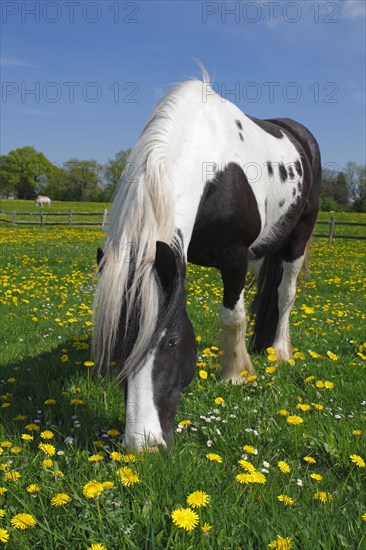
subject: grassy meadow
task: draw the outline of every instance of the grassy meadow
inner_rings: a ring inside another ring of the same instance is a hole
[[[299,285],[296,305],[292,315],[292,334],[295,362],[276,364],[272,353],[252,357],[257,374],[245,388],[220,383],[221,336],[219,318],[222,288],[219,272],[189,265],[187,281],[189,315],[194,325],[198,346],[197,376],[182,395],[176,421],[174,442],[169,452],[133,454],[121,449],[124,413],[123,391],[114,382],[94,379],[90,364],[91,306],[95,284],[94,276],[96,249],[105,238],[98,228],[2,226],[0,230],[1,273],[0,278],[1,357],[0,452],[0,544],[13,550],[232,549],[360,550],[366,547],[366,421],[366,306],[366,249],[364,241],[337,240],[331,247],[325,239],[314,239],[311,249],[310,274]],[[52,209],[102,212],[106,204],[52,204]],[[1,201],[0,210],[27,210],[16,201]],[[336,219],[365,222],[366,215],[336,214]],[[246,297],[250,303],[256,289],[252,276],[248,277]],[[347,232],[361,235],[364,228],[350,227]],[[322,213],[319,218],[329,221],[329,213]],[[320,232],[327,232],[329,228],[319,226]],[[35,209],[30,202],[25,207]]]

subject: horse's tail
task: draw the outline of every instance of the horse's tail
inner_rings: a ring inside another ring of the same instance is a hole
[[[282,278],[283,273],[282,262],[282,255],[280,250],[266,253],[262,264],[257,282],[257,293],[252,306],[252,311],[255,315],[255,326],[252,346],[254,352],[260,352],[273,345],[275,337],[279,318],[278,301],[278,288]]]

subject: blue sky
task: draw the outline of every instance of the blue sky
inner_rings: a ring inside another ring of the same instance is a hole
[[[1,76],[2,80],[1,111],[1,153],[6,154],[12,149],[32,145],[54,163],[60,165],[69,158],[92,159],[104,163],[118,151],[132,146],[156,103],[173,83],[201,74],[194,58],[202,60],[213,79],[216,89],[246,112],[259,118],[284,117],[294,118],[309,128],[319,141],[324,164],[333,163],[340,169],[349,161],[365,163],[365,0],[308,1],[262,0],[236,2],[164,1],[13,1],[1,0]]]

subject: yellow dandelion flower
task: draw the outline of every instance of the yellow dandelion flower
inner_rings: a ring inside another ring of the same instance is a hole
[[[113,489],[115,485],[114,482],[110,481],[107,481],[102,483],[103,489],[106,490]]]
[[[320,411],[324,409],[324,405],[317,403],[313,405],[314,409]]]
[[[362,434],[362,431],[358,429],[356,429],[352,431],[352,435],[359,436]]]
[[[51,459],[44,459],[42,462],[42,467],[46,469],[52,467],[53,463]]]
[[[199,373],[199,377],[204,380],[206,380],[208,375],[207,373],[208,372],[204,370],[200,370]]]
[[[11,519],[11,525],[16,529],[24,530],[30,527],[31,527],[35,526],[37,522],[36,521],[34,517],[30,514],[25,513],[21,513],[16,515]]]
[[[171,517],[174,525],[187,531],[191,531],[197,526],[199,521],[199,517],[197,513],[189,508],[178,508],[171,513]]]
[[[94,455],[91,455],[88,459],[89,462],[99,462],[104,460],[104,454],[102,453],[98,453]]]
[[[11,454],[20,454],[22,452],[22,448],[20,447],[12,447],[10,451]]]
[[[0,518],[3,518],[5,515],[5,510],[1,509],[0,510]]]
[[[56,404],[56,400],[54,399],[48,399],[44,401],[44,404],[48,406],[51,406]]]
[[[304,379],[304,383],[307,384],[311,382],[311,381],[315,379],[315,376],[311,375]]]
[[[22,440],[28,442],[33,441],[34,437],[28,434],[22,434],[21,437]]]
[[[0,487],[0,496],[3,496],[8,490],[8,489],[4,487]]]
[[[222,397],[218,397],[214,399],[215,403],[215,404],[220,405],[224,403],[224,399]]]
[[[92,361],[84,361],[84,366],[88,367],[92,367],[94,366],[94,362]]]
[[[116,429],[111,429],[107,431],[107,434],[112,437],[116,437],[120,435],[120,431]]]
[[[21,476],[21,475],[19,472],[15,471],[9,471],[4,474],[4,478],[8,481],[14,482],[18,480]]]
[[[47,455],[50,456],[54,456],[56,450],[54,446],[50,444],[40,443],[38,446],[39,449]]]
[[[84,404],[83,400],[82,400],[78,398],[74,398],[70,400],[70,404],[75,405],[73,406],[78,406]]]
[[[330,381],[325,381],[324,383],[324,387],[327,389],[333,389],[334,387],[334,383]]]
[[[212,528],[212,525],[211,525],[206,522],[201,526],[201,532],[205,535],[207,535]]]
[[[27,492],[34,495],[41,491],[41,487],[39,485],[35,484],[30,484],[26,489]]]
[[[277,367],[273,366],[269,367],[267,367],[265,368],[265,372],[266,374],[270,374],[274,373],[277,369]]]
[[[333,498],[331,494],[323,491],[319,491],[321,492],[316,492],[313,497],[313,499],[318,500],[319,500],[323,503],[325,503],[333,500],[331,499]]]
[[[38,425],[34,423],[31,423],[27,425],[26,424],[25,429],[28,431],[39,431],[40,429]]]
[[[178,423],[178,427],[183,428],[190,425],[191,423],[191,421],[189,420],[183,420]]]
[[[123,468],[118,469],[117,474],[120,480],[124,486],[128,486],[136,484],[141,482],[138,475],[131,469],[128,467],[123,467]]]
[[[366,511],[363,515],[362,513],[362,517],[363,521],[366,521]]]
[[[304,420],[300,417],[296,415],[289,415],[287,418],[287,422],[293,425],[298,425],[304,422]]]
[[[0,542],[5,543],[7,543],[9,539],[9,534],[7,530],[2,528],[0,530]]]
[[[291,471],[291,469],[289,465],[284,461],[279,461],[277,465],[281,472],[284,473],[290,473]]]
[[[289,412],[285,409],[281,409],[279,412],[280,415],[283,416],[288,416],[289,414]]]
[[[254,465],[248,461],[242,459],[238,461],[238,462],[243,469],[250,473],[254,472],[256,469]]]
[[[315,464],[316,462],[316,461],[313,457],[309,456],[305,456],[304,459],[304,461],[308,462],[310,464]]]
[[[265,484],[266,482],[266,477],[262,472],[256,471],[249,474],[250,478],[250,482],[253,483]]]
[[[316,352],[312,351],[309,351],[309,353],[313,359],[314,358],[317,359],[317,358],[321,358],[322,356]]]
[[[249,454],[257,455],[256,454],[258,453],[257,449],[252,446],[248,445],[244,445],[246,446],[243,446],[243,451]]]
[[[110,457],[113,461],[120,462],[122,459],[122,454],[118,452],[113,451],[112,453],[111,451]]]
[[[202,491],[198,490],[188,495],[187,500],[187,504],[192,507],[195,508],[206,507],[210,500],[210,498],[208,494]]]
[[[98,543],[94,543],[86,549],[89,550],[107,550],[107,548],[104,544]]]
[[[245,484],[254,483],[265,484],[266,482],[266,478],[264,474],[260,472],[256,471],[253,471],[255,472],[238,474],[234,477],[238,483]]]
[[[331,360],[336,361],[338,360],[338,356],[335,354],[329,351],[327,351],[326,354]]]
[[[268,548],[272,550],[290,550],[293,548],[293,544],[291,539],[292,538],[288,537],[285,538],[279,535],[278,534],[277,539],[276,539],[272,541],[268,544]]]
[[[103,491],[103,484],[95,480],[92,480],[84,485],[83,490],[83,494],[86,498],[91,499],[98,497]]]
[[[221,456],[215,453],[208,453],[207,455],[206,453],[206,458],[208,458],[208,460],[213,461],[220,463],[223,461]]]
[[[294,503],[294,501],[290,496],[286,495],[281,495],[283,494],[279,495],[278,494],[277,498],[279,501],[283,503],[287,506],[292,506]]]
[[[350,458],[353,463],[360,468],[364,468],[366,465],[364,460],[361,456],[354,454],[349,456],[351,457]]]
[[[63,362],[67,362],[68,360],[68,356],[67,354],[63,354],[60,358],[61,361]]]
[[[48,440],[54,438],[54,434],[53,432],[49,430],[46,430],[42,432],[41,431],[40,436],[43,440],[44,439]]]
[[[311,406],[307,404],[303,403],[299,403],[296,407],[298,409],[304,412],[306,412],[310,410],[311,408]]]
[[[320,389],[323,389],[324,387],[324,382],[320,380],[317,380],[315,384],[316,387]]]
[[[319,474],[315,473],[311,473],[313,474],[310,474],[310,478],[311,478],[317,481],[321,481],[323,480],[323,476]]]
[[[59,493],[55,495],[54,495],[51,500],[51,505],[56,507],[60,507],[65,505],[71,501],[71,497],[68,494],[64,493]]]
[[[136,462],[136,456],[133,454],[132,453],[128,454],[122,455],[122,461],[126,463],[132,463]]]

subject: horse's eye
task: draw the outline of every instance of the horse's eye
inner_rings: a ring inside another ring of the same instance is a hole
[[[170,349],[174,348],[176,345],[178,341],[178,338],[174,337],[175,338],[170,338],[167,343],[167,347]]]

